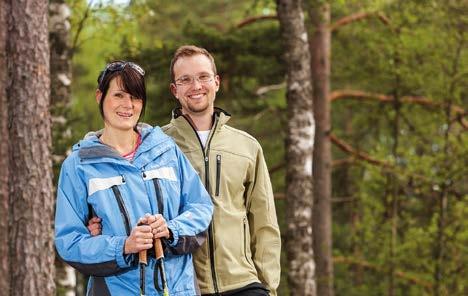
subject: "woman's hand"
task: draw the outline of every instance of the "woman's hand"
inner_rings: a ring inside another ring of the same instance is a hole
[[[146,214],[144,217],[140,218],[138,225],[132,230],[131,234],[127,239],[125,243],[125,254],[136,253],[142,250],[152,248],[152,239],[161,238],[172,239],[172,235],[163,216],[159,214],[155,215]],[[87,227],[93,237],[102,234],[101,218],[97,217],[93,217],[88,222]]]
[[[126,239],[124,249],[124,254],[138,253],[138,252],[152,248],[153,244],[153,239],[152,228],[148,225],[140,225],[140,222],[137,226],[132,229],[130,236]]]
[[[159,214],[153,215],[151,215],[147,214],[146,216],[139,221],[144,221],[145,223],[151,227],[154,239],[159,238],[165,238],[169,239],[171,238],[171,234],[166,222],[166,221],[163,216]]]

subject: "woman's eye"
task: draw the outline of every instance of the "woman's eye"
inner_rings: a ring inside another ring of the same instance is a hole
[[[116,93],[115,96],[119,98],[122,98],[123,96],[123,94],[121,93]]]

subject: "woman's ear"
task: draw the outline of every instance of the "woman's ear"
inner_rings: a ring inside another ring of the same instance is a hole
[[[102,92],[98,89],[97,89],[95,94],[96,100],[97,103],[99,104],[101,100],[102,96]]]

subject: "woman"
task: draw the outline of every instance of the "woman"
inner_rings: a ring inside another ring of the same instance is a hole
[[[58,188],[55,224],[55,245],[61,258],[84,274],[91,275],[88,285],[88,295],[140,295],[140,289],[148,295],[160,295],[162,275],[157,273],[156,260],[150,256],[146,270],[141,277],[138,265],[138,252],[153,248],[154,239],[162,238],[165,246],[165,271],[170,295],[197,295],[191,252],[203,242],[205,232],[210,222],[212,213],[212,203],[198,176],[188,161],[172,140],[158,128],[137,123],[146,106],[146,93],[143,68],[134,63],[122,61],[109,63],[99,76],[96,97],[104,123],[104,130],[88,135],[73,147],[72,152],[62,164]],[[101,217],[102,235],[92,237],[85,225],[92,216]]]

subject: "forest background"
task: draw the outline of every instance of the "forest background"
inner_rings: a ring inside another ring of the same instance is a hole
[[[307,196],[313,216],[310,220],[313,232],[303,240],[314,239],[314,266],[313,279],[318,291],[306,295],[468,295],[468,224],[467,185],[468,145],[466,113],[468,64],[466,51],[468,11],[465,1],[445,0],[304,0],[303,10],[310,47],[314,110],[316,127],[314,158],[313,196]],[[102,122],[94,97],[97,76],[107,62],[116,59],[133,60],[145,69],[149,98],[144,121],[153,125],[166,125],[176,102],[169,91],[169,62],[175,49],[182,44],[193,44],[204,47],[214,54],[222,85],[215,104],[233,114],[229,124],[254,135],[263,147],[274,188],[276,205],[283,241],[282,274],[278,295],[302,295],[294,292],[310,275],[291,270],[291,258],[300,258],[293,246],[304,233],[294,233],[292,201],[288,194],[287,159],[289,110],[287,81],[291,76],[286,60],[286,38],[282,35],[276,2],[267,0],[203,1],[134,0],[130,1],[67,0],[50,2],[50,9],[56,3],[67,5],[68,9],[56,11],[67,24],[66,62],[71,72],[63,81],[70,99],[54,102],[54,87],[52,82],[53,146],[54,174],[56,178],[61,163],[69,148],[88,131],[100,129]],[[82,295],[84,278],[78,275],[78,283],[69,282],[71,271],[57,263],[57,295],[64,295],[73,291]],[[319,83],[325,79],[327,83],[323,94]],[[329,39],[315,39],[323,31]],[[326,53],[317,61],[319,47]],[[325,65],[325,72],[315,71]],[[325,93],[325,102],[318,100]]]

